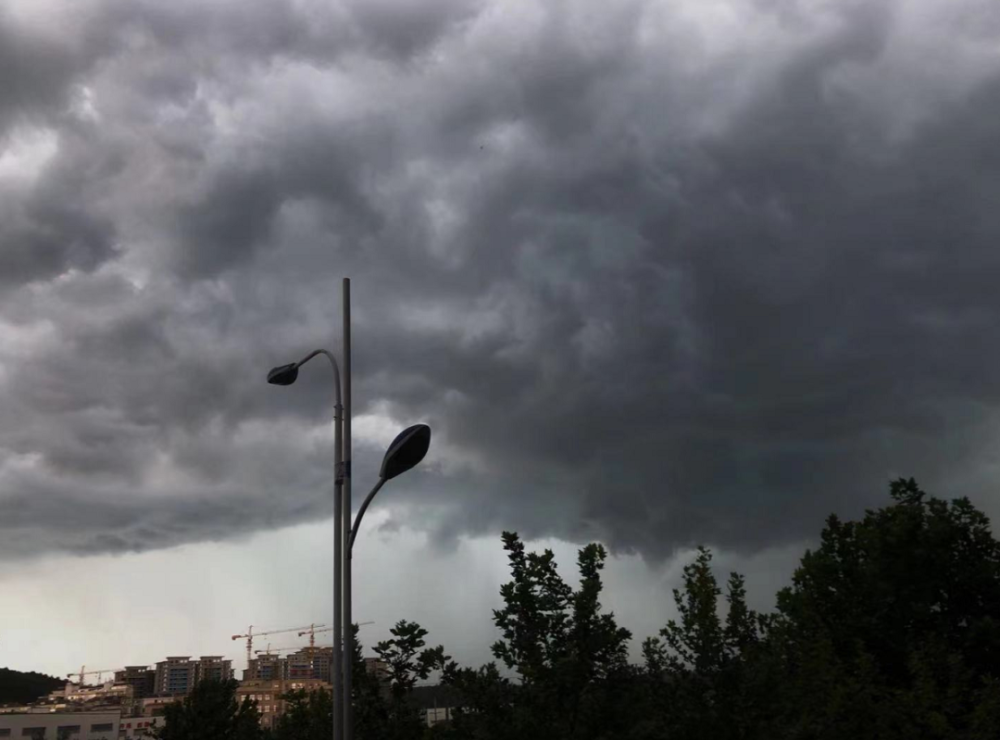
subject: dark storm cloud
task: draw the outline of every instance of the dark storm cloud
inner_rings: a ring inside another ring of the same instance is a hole
[[[80,20],[87,32],[33,52],[18,32],[18,60],[43,55],[37,92],[0,95],[0,126],[48,129],[59,144],[38,172],[13,177],[0,231],[0,553],[21,556],[56,549],[80,553],[146,549],[243,533],[322,516],[329,506],[329,371],[310,366],[293,389],[272,389],[261,382],[266,368],[338,340],[339,276],[354,277],[358,492],[374,476],[385,429],[423,419],[435,428],[434,455],[400,483],[390,524],[428,529],[438,540],[513,527],[530,536],[594,537],[656,557],[697,541],[748,549],[809,537],[831,509],[851,514],[879,500],[889,476],[913,473],[944,493],[970,493],[992,511],[997,382],[998,271],[1000,66],[990,53],[1000,33],[991,3],[960,3],[574,3],[430,3],[417,11],[390,3],[93,3]]]

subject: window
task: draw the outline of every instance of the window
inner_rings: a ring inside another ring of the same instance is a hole
[[[10,737],[11,732],[9,728],[0,728],[0,737]]]
[[[95,724],[91,725],[90,731],[91,733],[106,732],[111,732],[113,729],[113,723],[103,723],[101,724]]]
[[[57,730],[57,738],[63,740],[63,738],[67,738],[74,734],[79,734],[81,730],[81,725],[73,725],[71,726],[59,726]]]
[[[43,727],[27,727],[22,729],[21,736],[24,737],[29,737],[33,739],[40,739],[45,737],[46,729]]]

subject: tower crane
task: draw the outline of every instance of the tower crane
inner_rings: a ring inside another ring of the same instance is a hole
[[[252,658],[253,648],[252,649],[254,637],[258,637],[266,635],[278,634],[310,629],[312,625],[305,627],[300,627],[267,631],[254,633],[252,624],[246,634],[232,636],[232,640],[242,639],[246,639],[247,660],[249,666],[249,662]]]
[[[277,648],[273,648],[269,645],[266,650],[255,650],[254,655],[268,654],[287,651],[299,651],[307,648],[305,646],[300,645],[296,646],[289,646]],[[311,651],[314,647],[322,648],[333,648],[332,642],[331,644],[324,644],[312,646],[308,646]]]
[[[310,640],[309,649],[312,650],[315,648],[315,634],[332,631],[333,627],[326,627],[322,629],[316,629],[316,627],[323,627],[323,625],[309,625],[311,626],[303,631],[298,632],[298,636],[303,636],[307,634],[310,636]],[[374,624],[374,621],[366,621],[358,624],[359,627],[366,625]]]
[[[81,666],[81,670],[77,673],[72,673],[68,674],[67,678],[71,678],[75,676],[79,676],[79,681],[78,685],[83,686],[84,676],[96,674],[98,675],[98,681],[101,682],[101,675],[105,673],[113,673],[116,669],[107,669],[86,671],[86,666]]]

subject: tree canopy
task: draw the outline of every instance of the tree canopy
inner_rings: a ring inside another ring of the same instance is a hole
[[[156,730],[155,737],[159,740],[259,740],[261,734],[259,713],[256,702],[246,699],[239,703],[236,698],[237,680],[220,681],[206,680],[197,683],[191,693],[180,702],[166,705],[164,715],[165,726]]]
[[[6,704],[27,703],[35,700],[65,686],[65,680],[35,672],[22,672],[6,668],[0,668],[0,704]]]
[[[1000,738],[1000,548],[986,516],[965,499],[947,501],[929,496],[911,479],[892,482],[889,503],[852,522],[829,516],[815,548],[804,553],[789,585],[777,594],[773,612],[761,615],[748,606],[744,577],[732,572],[720,586],[709,548],[699,548],[673,595],[678,615],[641,644],[642,664],[628,662],[631,635],[600,602],[606,550],[597,543],[580,548],[576,565],[581,579],[576,589],[562,580],[552,551],[528,552],[515,532],[502,534],[512,579],[500,588],[503,605],[492,614],[499,635],[491,650],[495,660],[478,668],[461,667],[445,654],[443,646],[426,647],[427,630],[403,619],[374,650],[388,668],[383,676],[366,671],[360,643],[354,648],[354,700],[357,740],[618,740],[853,740],[857,738],[982,740]],[[262,738],[253,704],[236,705],[232,684],[203,684],[170,714],[163,739]],[[289,695],[289,708],[274,730],[274,740],[330,738],[332,706],[328,692]],[[413,688],[437,673],[461,705],[450,720],[430,728],[420,721]]]

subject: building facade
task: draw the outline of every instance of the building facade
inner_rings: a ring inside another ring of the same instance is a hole
[[[154,696],[152,697],[146,697],[138,701],[136,709],[138,714],[144,717],[160,717],[164,715],[166,706],[182,699],[180,696]]]
[[[155,717],[139,717],[123,717],[120,722],[120,727],[119,740],[148,740],[150,733],[165,726],[165,719],[159,716]]]
[[[225,681],[233,678],[232,662],[220,656],[201,656],[199,660],[195,662],[195,682],[206,680]]]
[[[269,729],[274,727],[278,719],[285,711],[287,703],[282,697],[290,692],[302,690],[309,691],[323,690],[332,692],[332,686],[327,682],[307,678],[305,679],[270,680],[250,680],[242,682],[237,691],[237,701],[241,702],[245,699],[256,701],[261,715],[261,726]]]
[[[218,656],[203,656],[198,660],[192,660],[190,656],[172,656],[156,664],[154,687],[154,694],[161,696],[184,696],[190,693],[199,680],[227,680],[233,677],[231,661]]]
[[[383,681],[389,681],[389,666],[387,662],[379,658],[373,657],[366,657],[364,661],[365,668],[368,673],[375,676]]]
[[[120,732],[121,713],[116,712],[38,713],[6,714],[0,715],[0,738],[13,738],[33,740],[118,740]]]
[[[132,694],[135,699],[141,699],[153,695],[155,688],[156,671],[151,669],[147,666],[126,666],[123,670],[115,672],[115,683],[127,685],[132,687]]]
[[[195,667],[189,656],[172,656],[163,661],[157,662],[155,672],[155,693],[160,696],[183,696],[187,694],[193,689],[195,681]]]
[[[285,657],[284,677],[290,679],[313,679],[329,683],[331,682],[333,649],[329,647],[321,647],[317,648],[304,648]]]
[[[437,685],[416,686],[411,693],[409,699],[418,709],[422,722],[429,726],[452,720],[455,711],[461,704],[460,694],[451,686],[441,684]]]
[[[281,680],[287,678],[287,661],[276,654],[259,654],[258,657],[250,660],[248,668],[244,671],[243,680]]]

